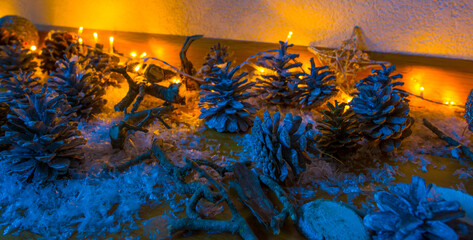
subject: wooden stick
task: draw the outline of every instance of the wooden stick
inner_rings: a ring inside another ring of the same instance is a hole
[[[473,160],[473,152],[467,147],[463,145],[457,141],[447,135],[427,120],[424,117],[423,122],[423,124],[433,132],[441,139],[453,146],[458,146],[467,157],[471,160]]]

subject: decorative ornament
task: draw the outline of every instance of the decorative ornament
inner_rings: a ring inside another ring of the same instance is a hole
[[[8,15],[0,18],[0,27],[6,28],[10,33],[15,34],[20,42],[28,47],[31,46],[38,46],[39,42],[39,38],[38,31],[33,23],[25,18],[19,16],[13,15]]]
[[[314,41],[308,49],[315,54],[322,66],[329,66],[330,69],[335,72],[337,85],[347,94],[351,94],[354,90],[356,82],[356,77],[359,72],[363,70],[372,68],[380,64],[391,65],[388,62],[376,61],[370,59],[367,53],[362,52],[364,45],[361,29],[357,26],[355,26],[349,39],[343,41],[340,48],[332,50],[320,49],[313,45]]]
[[[18,36],[15,35],[15,33],[11,32],[6,28],[4,27],[0,27],[0,46],[7,45],[20,44],[20,42]]]
[[[77,129],[77,124],[70,120],[70,115],[63,114],[72,110],[63,95],[58,95],[52,91],[41,91],[43,92],[34,94],[30,92],[26,94],[27,104],[15,103],[19,107],[11,109],[14,114],[8,114],[8,122],[2,128],[5,132],[5,136],[0,137],[0,142],[8,144],[13,147],[9,150],[2,152],[1,159],[10,165],[11,172],[18,174],[22,181],[40,183],[56,179],[57,177],[69,174],[73,168],[77,167],[83,158],[83,152],[80,146],[86,143],[86,140],[80,137],[81,132]]]
[[[288,45],[287,43],[280,41],[280,48],[276,54],[269,53],[260,57],[256,63],[257,66],[268,70],[269,73],[266,71],[257,77],[256,82],[258,87],[257,91],[266,102],[273,104],[282,104],[289,105],[294,103],[294,99],[298,98],[295,89],[297,86],[298,78],[302,73],[293,70],[302,66],[302,63],[295,62],[295,60],[300,54],[287,54],[287,48],[293,46],[293,44]]]
[[[406,93],[396,87],[403,86],[404,82],[395,82],[396,79],[402,78],[401,74],[389,76],[395,69],[394,65],[388,68],[381,64],[383,70],[372,70],[373,74],[362,80],[356,84],[357,92],[354,93],[355,96],[349,104],[356,114],[360,122],[360,131],[370,140],[376,142],[380,146],[382,151],[389,152],[400,145],[401,141],[412,133],[410,128],[414,121],[409,115],[409,106]]]
[[[45,46],[42,51],[39,57],[41,60],[40,66],[43,72],[47,72],[48,73],[56,71],[56,62],[66,56],[68,59],[74,55],[79,55],[79,46],[77,43],[77,35],[67,32],[60,32],[50,31],[47,36],[45,40]]]
[[[240,69],[240,65],[230,69],[231,62],[226,62],[228,63],[220,68],[214,67],[213,71],[206,80],[209,83],[200,87],[204,90],[200,92],[202,96],[199,104],[202,108],[199,118],[204,119],[207,126],[212,129],[216,129],[219,132],[245,132],[251,127],[254,119],[252,115],[256,113],[256,109],[249,103],[243,101],[256,95],[246,91],[255,85],[255,83],[250,83],[247,79],[241,80],[249,73],[245,72],[234,77],[234,74]]]
[[[351,108],[346,109],[348,103],[338,103],[335,99],[335,106],[331,102],[327,103],[328,110],[322,110],[321,113],[323,116],[321,120],[317,122],[316,127],[320,133],[316,139],[316,145],[322,152],[334,155],[338,157],[350,150],[356,147],[361,137],[358,131],[358,123],[355,117],[355,114]]]
[[[55,72],[51,73],[51,76],[48,80],[48,86],[57,92],[66,96],[68,102],[71,106],[71,112],[65,113],[77,113],[77,118],[89,120],[95,116],[93,115],[100,113],[107,100],[103,98],[105,94],[105,90],[101,80],[95,71],[88,67],[88,60],[80,61],[78,56],[72,56],[72,57],[59,60],[56,64],[57,68]]]
[[[301,126],[302,120],[300,116],[293,117],[292,113],[287,113],[281,125],[280,120],[281,114],[277,112],[271,117],[267,110],[264,114],[264,122],[258,117],[255,118],[254,126],[251,130],[251,143],[252,153],[257,163],[257,167],[261,170],[263,174],[279,182],[284,182],[291,170],[293,176],[297,177],[305,168],[310,161],[309,155],[307,153],[307,142],[314,134],[311,124],[307,124],[304,131],[298,131]]]
[[[364,224],[370,229],[376,232],[378,239],[394,240],[397,239],[458,239],[456,232],[444,223],[454,219],[465,217],[465,213],[458,202],[454,201],[446,201],[437,197],[431,195],[432,183],[425,187],[425,181],[422,177],[413,176],[411,180],[411,184],[401,183],[394,185],[389,188],[390,192],[382,191],[376,193],[374,197],[380,212],[370,213],[364,217]]]
[[[6,45],[0,46],[0,79],[5,79],[13,77],[13,75],[18,74],[21,72],[35,72],[36,70],[37,64],[34,60],[36,54],[28,49],[24,49],[21,44],[14,44],[12,45]]]
[[[317,107],[321,105],[331,97],[337,94],[338,90],[335,85],[333,81],[335,78],[332,71],[328,71],[329,66],[319,67],[315,67],[314,59],[312,57],[310,61],[311,63],[310,74],[303,74],[301,79],[296,81],[296,90],[297,94],[295,100],[299,102],[302,107],[309,108]]]

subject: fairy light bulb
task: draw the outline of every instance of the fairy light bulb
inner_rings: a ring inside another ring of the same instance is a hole
[[[36,51],[37,47],[33,45],[33,46],[30,47],[31,52],[32,51]]]
[[[140,58],[142,58],[146,56],[147,54],[148,53],[144,52],[140,55]]]
[[[131,52],[131,54],[129,54],[133,57],[131,58],[135,58],[137,56],[136,52]]]

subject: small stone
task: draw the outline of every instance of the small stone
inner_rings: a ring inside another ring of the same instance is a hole
[[[310,240],[343,240],[347,239],[356,240],[369,240],[370,238],[369,234],[363,223],[363,220],[352,210],[336,202],[323,200],[317,200],[312,202],[307,203],[300,207],[298,215],[300,216],[298,223],[299,230]]]

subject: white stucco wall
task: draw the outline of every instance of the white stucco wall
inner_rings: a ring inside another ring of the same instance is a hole
[[[294,32],[292,42],[299,45],[308,45],[312,41],[316,41],[319,46],[328,47],[338,47],[341,41],[347,38],[356,24],[361,27],[369,50],[384,52],[398,52],[447,57],[473,60],[473,0],[205,0],[188,0],[184,1],[162,0],[0,0],[0,15],[13,14],[22,15],[36,24],[53,25],[74,27],[83,26],[87,28],[182,35],[203,34],[207,37],[272,42],[285,39],[289,30]]]

